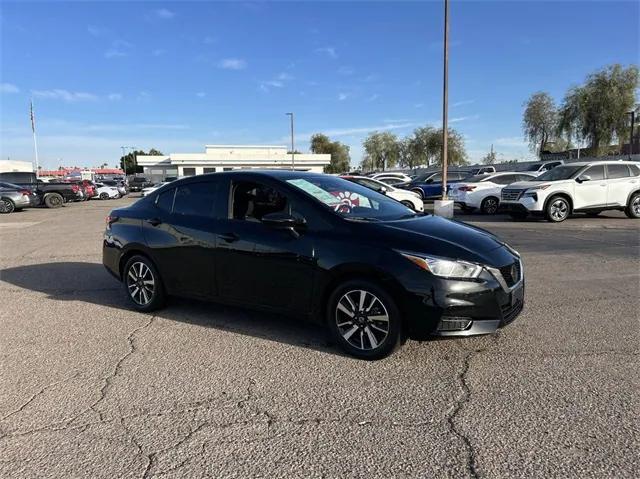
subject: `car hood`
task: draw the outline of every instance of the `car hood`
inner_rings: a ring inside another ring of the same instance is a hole
[[[382,240],[395,249],[430,255],[483,263],[493,266],[500,266],[511,263],[514,256],[504,247],[505,243],[488,231],[457,221],[431,215],[427,215],[419,217],[400,221],[392,221],[374,224],[380,229]]]

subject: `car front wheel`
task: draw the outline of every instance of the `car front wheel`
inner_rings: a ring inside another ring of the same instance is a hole
[[[570,205],[567,199],[563,197],[557,196],[550,199],[547,205],[546,210],[546,216],[549,221],[554,222],[561,222],[567,219],[569,215],[571,210]]]
[[[327,314],[327,320],[332,333],[336,341],[344,351],[353,356],[362,359],[371,360],[380,359],[389,355],[400,345],[402,332],[402,324],[400,312],[391,296],[374,283],[364,280],[352,280],[344,283],[336,288],[329,299]]]
[[[162,281],[158,272],[152,262],[146,257],[136,255],[129,259],[126,264],[123,273],[123,283],[126,294],[134,308],[143,312],[149,312],[163,307],[165,303],[165,295]]]
[[[7,214],[11,213],[15,210],[15,206],[13,202],[9,199],[3,198],[1,199],[0,200],[0,214]]]
[[[625,213],[629,218],[636,219],[640,218],[640,192],[639,192],[632,195],[626,208]]]
[[[490,196],[482,201],[481,205],[481,209],[482,213],[487,214],[494,214],[497,212],[499,205],[499,201],[496,197]]]

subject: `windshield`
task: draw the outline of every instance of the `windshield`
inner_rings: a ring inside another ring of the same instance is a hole
[[[418,216],[414,211],[400,203],[384,195],[356,183],[332,176],[318,177],[306,176],[308,177],[292,178],[285,181],[291,185],[303,191],[328,208],[347,219],[363,221],[389,221]]]
[[[569,179],[576,173],[584,166],[559,166],[552,169],[531,180],[534,181],[552,181]]]
[[[532,171],[534,172],[539,170],[541,166],[541,164],[535,164],[531,165],[523,171]]]

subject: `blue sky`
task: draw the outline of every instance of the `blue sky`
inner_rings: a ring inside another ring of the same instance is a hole
[[[442,2],[77,2],[65,3],[1,2],[0,155],[1,159],[32,160],[33,146],[28,112],[30,97],[34,98],[41,163],[45,166],[117,164],[123,145],[159,149],[165,152],[201,152],[206,144],[287,144],[289,124],[284,112],[296,112],[297,148],[307,150],[310,133],[323,132],[351,146],[353,165],[361,159],[361,141],[368,132],[387,130],[403,136],[418,126],[441,122]],[[451,5],[450,124],[464,134],[470,159],[477,160],[489,150],[491,143],[503,159],[530,157],[521,132],[522,103],[535,91],[546,90],[559,101],[568,87],[582,81],[587,73],[611,63],[639,63],[639,2],[523,2],[453,1]]]

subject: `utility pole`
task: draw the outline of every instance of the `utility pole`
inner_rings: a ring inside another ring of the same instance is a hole
[[[447,199],[447,178],[448,156],[448,63],[449,21],[448,17],[449,9],[449,0],[444,0],[444,57],[443,86],[443,135],[442,158],[442,199],[443,201]]]
[[[290,116],[290,120],[291,140],[291,169],[295,171],[295,153],[294,132],[294,112],[290,112],[285,115]]]

